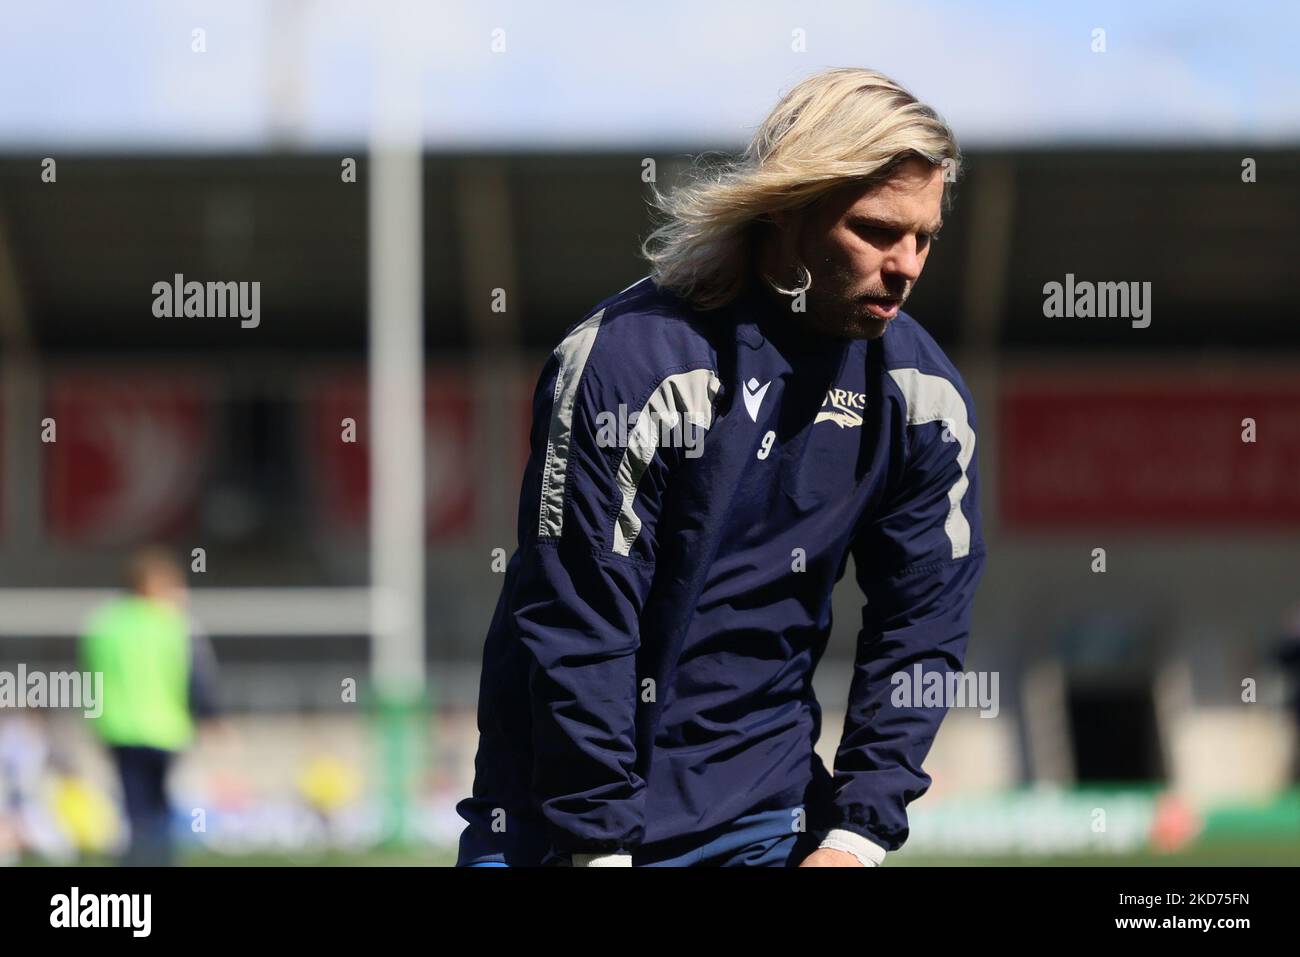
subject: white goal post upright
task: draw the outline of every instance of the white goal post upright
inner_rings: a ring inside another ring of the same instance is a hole
[[[388,837],[401,842],[408,833],[409,806],[425,684],[424,623],[424,398],[422,240],[422,139],[417,41],[420,34],[406,3],[397,3],[377,17],[368,191],[369,306],[370,568],[372,591],[371,668],[376,707],[381,721]]]

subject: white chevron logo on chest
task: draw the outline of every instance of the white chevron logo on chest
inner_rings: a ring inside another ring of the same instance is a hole
[[[771,381],[760,385],[756,378],[751,378],[743,386],[743,396],[746,409],[752,420],[757,423],[758,412],[764,397],[771,384]]]

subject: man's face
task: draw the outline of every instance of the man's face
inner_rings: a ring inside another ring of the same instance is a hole
[[[903,162],[886,182],[868,187],[852,183],[827,195],[801,222],[796,221],[798,254],[813,276],[807,298],[807,320],[819,330],[833,336],[870,339],[880,337],[917,282],[942,221],[943,170],[916,157]]]

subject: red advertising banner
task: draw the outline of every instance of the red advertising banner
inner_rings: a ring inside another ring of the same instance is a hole
[[[998,427],[1001,519],[1009,529],[1042,529],[1089,525],[1182,528],[1233,526],[1268,528],[1300,525],[1300,377],[1259,377],[1237,384],[1175,376],[1131,381],[1075,375],[1061,378],[1022,380],[1002,386]]]
[[[210,453],[211,407],[206,391],[193,381],[134,373],[61,374],[52,381],[47,395],[47,416],[53,422],[40,424],[44,443],[47,526],[51,538],[87,545],[129,544],[167,535],[193,518]]]
[[[368,411],[368,391],[364,377],[347,374],[318,385],[311,401],[311,455],[314,462],[313,477],[324,526],[336,535],[365,536],[369,505],[369,445],[371,433]],[[424,465],[427,537],[433,541],[453,539],[468,533],[474,525],[479,505],[475,455],[475,404],[469,376],[457,373],[440,372],[427,378],[425,385],[425,454]],[[344,419],[354,420],[356,429],[347,434]]]

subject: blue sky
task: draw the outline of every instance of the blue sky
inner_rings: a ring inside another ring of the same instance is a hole
[[[422,138],[433,148],[616,148],[651,145],[728,148],[741,145],[778,96],[800,78],[826,66],[867,65],[894,76],[946,115],[965,145],[1016,145],[1063,142],[1300,143],[1300,67],[1296,66],[1300,4],[1287,2],[954,2],[882,3],[859,0],[707,2],[687,0],[496,3],[488,1],[412,4],[399,34],[409,44]],[[395,1],[286,0],[203,2],[157,0],[0,2],[0,152],[76,146],[99,149],[256,149],[269,144],[308,149],[362,142],[375,119],[375,68],[391,61],[375,11],[394,19],[402,5]],[[191,52],[191,30],[206,31],[206,53]],[[1089,50],[1095,28],[1106,30],[1106,53]],[[504,30],[505,52],[490,49],[495,29]],[[806,51],[791,50],[795,30],[805,31]]]

